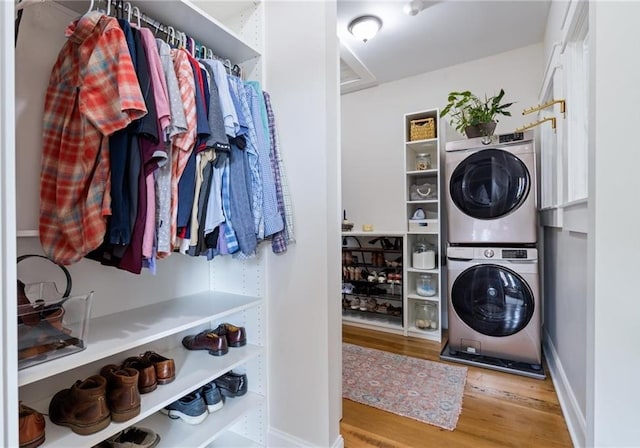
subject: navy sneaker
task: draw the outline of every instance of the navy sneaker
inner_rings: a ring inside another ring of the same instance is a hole
[[[162,413],[168,416],[172,419],[177,419],[179,418],[190,424],[195,425],[203,422],[206,418],[208,414],[207,410],[207,406],[203,397],[199,390],[189,394],[172,403],[161,410]]]
[[[202,394],[204,398],[209,413],[212,413],[222,408],[225,400],[221,393],[219,389],[214,382],[206,383],[202,388]]]

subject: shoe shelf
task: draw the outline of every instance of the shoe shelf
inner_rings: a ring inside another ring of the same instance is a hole
[[[425,170],[414,170],[408,171],[405,173],[409,176],[419,176],[432,177],[437,176],[438,172],[438,169],[429,169]]]
[[[403,333],[402,316],[396,316],[373,313],[369,313],[353,310],[343,310],[343,322],[365,328],[376,329],[382,329],[391,330],[400,334]]]
[[[369,297],[373,297],[379,300],[386,301],[386,300],[393,301],[402,301],[402,292],[397,294],[363,294]],[[355,292],[353,293],[343,293],[343,296],[348,299],[353,297],[353,298],[362,296],[360,294]]]
[[[436,199],[429,199],[427,200],[413,200],[407,201],[407,204],[438,204],[440,200]]]
[[[139,415],[124,422],[112,422],[106,428],[91,435],[79,435],[73,432],[67,427],[54,424],[46,416],[46,439],[44,447],[51,446],[70,448],[75,447],[87,447],[95,445],[130,426],[138,423],[142,426],[146,425],[146,419],[167,405],[229,371],[264,353],[263,348],[248,344],[244,347],[230,348],[228,353],[222,356],[213,356],[204,351],[190,351],[182,347],[177,347],[162,354],[169,358],[173,358],[176,366],[176,377],[174,381],[166,385],[159,385],[153,392],[141,395],[141,410]],[[27,405],[47,415],[49,403],[53,395],[41,400]],[[247,401],[247,409],[254,404],[253,400],[264,399],[257,396]],[[167,425],[173,421],[164,415],[159,415]],[[179,443],[165,446],[192,446]],[[255,396],[248,393],[244,396],[235,400]],[[68,386],[70,388],[74,380],[70,380]],[[210,429],[206,429],[207,433],[214,434]],[[213,439],[201,443],[204,445]],[[163,435],[161,443],[165,443]],[[188,428],[194,428],[187,424]]]
[[[227,431],[222,434],[205,448],[260,448],[264,446],[259,444],[258,444],[247,438],[230,431]]]
[[[265,398],[255,393],[249,392],[243,396],[226,399],[224,406],[219,410],[211,414],[199,425],[191,425],[180,419],[173,420],[162,414],[158,413],[153,414],[139,423],[139,426],[149,428],[160,435],[160,446],[173,447],[184,447],[197,448],[209,446],[218,447],[246,446],[247,442],[254,443],[245,438],[231,432],[229,428],[254,409],[264,406]]]
[[[80,352],[21,370],[18,376],[19,386],[23,386],[34,382],[84,365],[189,329],[261,304],[263,299],[255,297],[210,291],[196,294],[92,319],[89,324],[89,332],[87,348]]]

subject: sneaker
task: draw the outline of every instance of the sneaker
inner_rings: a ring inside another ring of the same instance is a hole
[[[197,391],[183,397],[167,406],[160,412],[168,416],[172,419],[177,419],[179,418],[185,421],[186,423],[194,425],[202,423],[207,418],[207,406],[203,397],[199,391]]]
[[[360,305],[360,298],[358,297],[354,297],[350,302],[350,308],[354,310],[355,310],[359,309]]]
[[[160,441],[160,436],[151,430],[146,428],[132,426],[118,433],[103,442],[105,446],[112,448],[152,448],[158,445]]]
[[[417,208],[410,219],[413,220],[422,220],[426,219],[426,215],[423,209],[421,208]]]
[[[206,384],[202,387],[202,394],[204,398],[209,413],[212,413],[216,411],[221,409],[224,405],[225,398],[221,393],[219,389],[214,382]]]

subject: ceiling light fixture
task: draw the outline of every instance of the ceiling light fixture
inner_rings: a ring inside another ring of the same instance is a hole
[[[366,16],[361,16],[354,19],[349,23],[348,28],[349,32],[357,38],[361,40],[365,43],[376,35],[382,26],[382,21],[379,17],[371,15],[364,15]]]

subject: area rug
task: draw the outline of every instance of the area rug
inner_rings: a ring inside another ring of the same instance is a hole
[[[343,342],[343,394],[344,398],[449,430],[454,430],[462,409],[462,402],[467,373],[467,368],[414,358],[350,344]]]

